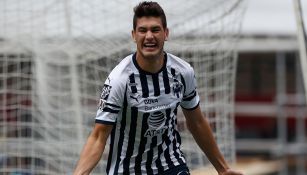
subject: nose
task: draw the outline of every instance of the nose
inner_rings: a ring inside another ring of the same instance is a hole
[[[147,31],[146,34],[145,38],[146,36],[146,39],[153,39],[153,33],[151,31]]]

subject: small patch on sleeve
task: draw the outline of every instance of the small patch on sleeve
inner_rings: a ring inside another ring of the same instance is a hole
[[[101,109],[103,109],[108,98],[111,91],[112,86],[105,84],[104,85],[102,89],[102,92],[101,93],[99,102],[98,107]]]

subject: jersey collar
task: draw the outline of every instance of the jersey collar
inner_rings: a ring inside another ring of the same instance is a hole
[[[166,69],[167,59],[167,54],[168,53],[164,52],[164,61],[163,65],[160,70],[156,73],[152,73],[144,70],[139,66],[136,60],[136,52],[135,52],[132,57],[133,63],[137,69],[138,69],[140,73],[151,75],[159,74],[161,72],[165,69]]]

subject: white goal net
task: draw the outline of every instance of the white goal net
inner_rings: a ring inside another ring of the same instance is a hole
[[[103,82],[110,71],[123,57],[133,52],[136,48],[130,37],[132,23],[133,7],[140,1],[112,0],[93,0],[89,1],[73,0],[0,0],[0,174],[20,173],[25,174],[71,174],[78,159],[81,150],[93,126],[98,100]],[[166,45],[166,50],[187,60],[195,69],[199,92],[202,101],[201,108],[208,118],[213,128],[219,146],[228,161],[235,161],[233,110],[235,73],[236,65],[236,52],[235,47],[240,29],[245,3],[241,0],[198,0],[188,1],[184,0],[168,1],[158,1],[165,10],[170,30],[170,38]],[[186,129],[182,115],[179,115],[178,124],[183,140],[183,149],[191,169],[205,166],[208,162]],[[106,148],[103,159],[95,169],[93,174],[104,174],[108,148]]]

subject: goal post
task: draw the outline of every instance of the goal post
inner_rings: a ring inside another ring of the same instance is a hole
[[[304,24],[303,14],[300,0],[293,0],[295,16],[296,17],[297,31],[297,37],[299,48],[299,55],[301,66],[303,80],[303,84],[305,93],[305,100],[307,104],[307,46],[306,42],[307,38],[306,32]]]
[[[1,0],[0,5],[0,164],[0,174],[13,173],[52,174],[70,174],[76,164],[83,146],[94,124],[97,103],[104,80],[109,73],[122,58],[135,51],[135,46],[131,39],[130,33],[132,28],[132,9],[139,1],[119,1],[93,0],[89,1],[73,0],[60,1],[56,0],[43,1],[39,0]],[[170,31],[170,39],[166,42],[165,50],[179,56],[187,61],[194,67],[198,85],[198,89],[201,100],[201,107],[212,127],[219,146],[227,161],[231,162],[235,161],[234,128],[233,114],[234,110],[234,88],[237,52],[235,47],[239,35],[245,4],[244,0],[197,0],[191,1],[179,0],[175,2],[158,0],[166,14]],[[189,166],[194,169],[208,165],[207,160],[187,130],[182,113],[178,115],[178,128],[181,132],[182,138],[182,147]],[[92,174],[103,174],[105,170],[108,148],[107,146],[105,152],[100,162]]]

